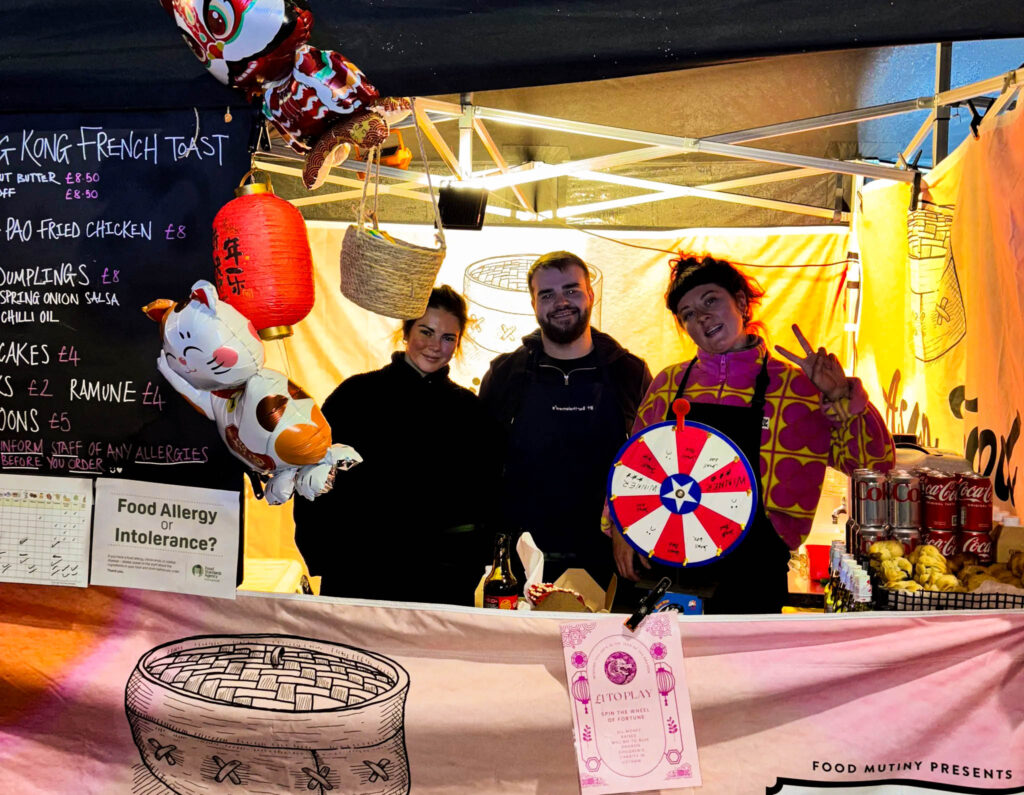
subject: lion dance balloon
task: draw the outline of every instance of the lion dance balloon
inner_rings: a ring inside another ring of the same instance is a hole
[[[357,66],[335,51],[319,49],[308,44],[314,18],[304,0],[159,0],[167,12],[172,15],[188,46],[220,82],[244,91],[249,100],[260,104],[265,117],[272,123],[294,150],[305,155],[303,182],[311,190],[322,185],[331,167],[345,160],[352,146],[373,147],[385,141],[391,125],[406,117],[412,106],[407,98],[382,98]]]
[[[265,367],[263,345],[252,323],[230,305],[219,300],[214,285],[202,279],[194,284],[189,298],[185,303],[160,298],[143,307],[148,316],[160,323],[163,346],[156,366],[170,384],[195,408],[215,422],[223,440],[233,454],[267,479],[265,493],[268,504],[285,503],[296,492],[310,500],[330,489],[337,469],[347,469],[363,460],[353,448],[332,442],[330,427],[315,401],[281,372]]]

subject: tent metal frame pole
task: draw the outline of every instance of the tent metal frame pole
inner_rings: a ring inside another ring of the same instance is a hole
[[[1013,85],[1008,87],[993,103],[985,113],[981,123],[979,126],[988,129],[994,122],[989,119],[994,120],[1014,98],[1020,89],[1020,86]]]
[[[508,165],[483,122],[474,117],[473,121],[474,129],[484,147],[502,174],[512,173]],[[526,196],[518,185],[514,185],[510,188],[522,209],[528,212],[533,212],[534,210]]]
[[[935,125],[932,137],[932,166],[938,165],[948,155],[949,143],[949,128],[950,114],[948,106],[936,106],[935,111]],[[952,53],[952,41],[945,41],[936,44],[935,79],[935,92],[937,96],[950,89]]]
[[[994,77],[936,94],[935,98],[936,106],[945,105],[953,105],[987,94],[1005,91],[1008,86],[1018,83],[1024,76],[1024,71],[1018,69],[1007,72]]]
[[[822,175],[830,172],[820,169],[798,168],[749,177],[740,178],[695,186],[704,190],[719,191],[726,191],[750,186]]]
[[[472,93],[462,93],[461,98],[462,112],[458,118],[459,132],[459,145],[458,152],[459,174],[464,179],[472,176],[473,166],[473,141],[475,108],[472,102]]]
[[[931,132],[936,118],[936,111],[932,110],[903,151],[902,156],[904,161],[908,162],[916,151]]]
[[[938,84],[934,95],[840,112],[710,136],[701,139],[726,143],[736,143],[809,131],[903,114],[928,109],[932,110],[996,91],[1004,87],[1007,80],[1014,81],[1016,73],[1010,72],[999,77],[980,81],[950,91],[948,78],[944,84]]]
[[[954,89],[938,80],[935,95],[721,134],[701,139],[652,133],[471,105],[471,95],[462,95],[462,105],[428,98],[417,98],[417,118],[424,133],[455,178],[495,190],[510,188],[520,206],[534,218],[551,216],[550,212],[538,217],[519,186],[571,174],[577,178],[627,185],[647,190],[648,194],[564,208],[555,215],[576,215],[635,204],[691,196],[832,218],[834,210],[722,192],[770,182],[834,173],[912,183],[918,172],[905,166],[906,160],[938,125],[946,106],[999,91],[1000,95],[984,118],[997,115],[1019,90],[1017,70]],[[842,161],[739,146],[739,142],[786,135],[922,110],[932,110],[903,153],[903,166],[884,166],[854,161]],[[484,120],[641,144],[640,148],[554,165],[533,162],[510,168],[487,130]],[[789,170],[696,186],[682,186],[599,173],[603,170],[676,155],[698,153],[794,167]],[[400,180],[399,184],[380,186],[383,193],[426,202],[428,196],[420,191],[426,181],[426,175],[382,167],[381,175]],[[471,138],[475,131],[498,169],[498,174],[472,174]],[[442,121],[459,120],[459,156],[448,147],[429,113]],[[353,189],[294,200],[304,205],[353,198]],[[354,188],[362,183],[330,176],[328,182]],[[366,172],[365,164],[351,159],[344,164],[347,170]],[[489,206],[488,212],[511,216],[515,211]],[[298,174],[298,169],[280,167],[283,173]]]
[[[823,171],[864,175],[872,178],[911,181],[906,174],[895,167],[848,163],[848,162],[719,143],[709,139],[700,139],[645,132],[505,110],[476,106],[476,119],[615,140],[663,147],[665,152],[658,157],[700,152],[741,159],[811,168]],[[425,111],[431,111],[456,118],[461,111],[455,104],[438,101],[417,99],[417,107]],[[617,164],[624,165],[626,160]]]
[[[1017,71],[1013,70],[1001,75],[953,89],[941,90],[931,97],[924,97],[787,122],[696,139],[678,139],[684,142],[700,142],[725,143],[791,134],[926,109],[932,109],[961,102],[974,97],[1006,89],[1017,82]],[[622,140],[620,128],[602,128],[613,135],[603,136],[599,125],[589,125],[590,130],[584,130],[576,123],[557,124],[560,120],[537,116],[531,118],[541,127]],[[417,103],[428,110],[455,118],[460,114],[459,106],[435,100],[421,100]],[[869,174],[857,173],[878,178],[894,178]],[[550,119],[553,124],[543,125],[539,122]],[[704,145],[697,150],[710,151],[710,147]],[[837,171],[835,166],[819,170]],[[518,122],[502,118],[512,124]],[[825,161],[832,164],[843,161]],[[779,162],[774,159],[766,162]]]
[[[916,99],[902,101],[802,119],[709,136],[700,140],[724,143],[737,143],[816,130],[836,126],[888,117],[930,108],[934,105],[934,97],[921,97]]]
[[[714,200],[825,218],[833,220],[834,209],[739,194],[725,193],[698,187],[678,186],[630,177],[589,172],[579,172],[570,176],[595,181],[602,181],[629,187],[652,191],[648,194],[561,208],[554,214],[558,217],[566,217],[647,202],[689,197]],[[849,214],[843,213],[843,220],[848,220]]]
[[[873,178],[910,182],[914,178],[910,173],[891,167],[862,164],[714,142],[709,140],[642,132],[602,125],[558,119],[519,112],[477,107],[477,114],[485,120],[530,127],[536,129],[546,129],[615,140],[674,148],[677,153],[701,153],[719,155],[725,157],[786,165],[824,169],[833,172],[860,175]]]
[[[419,102],[417,100],[415,111],[416,121],[419,125],[421,130],[457,180],[462,180],[461,171],[458,158],[443,139],[442,135]]]
[[[413,189],[417,187],[426,187],[427,183],[425,174],[418,174],[381,166],[381,173],[390,172],[385,176],[398,177],[417,176],[417,181],[400,184],[380,184],[379,189],[381,194],[430,203],[431,199],[428,192]],[[325,179],[327,183],[350,187],[352,190],[326,194],[319,194],[290,199],[290,203],[298,207],[359,198],[362,194],[362,181],[347,177],[339,177],[332,174]],[[298,166],[291,166],[273,162],[257,155],[256,162],[261,170],[301,178],[303,170]],[[487,206],[487,212],[497,215],[508,217],[513,215],[513,211],[506,208]],[[362,173],[367,173],[366,165],[361,162],[346,161],[346,168]]]
[[[532,168],[526,171],[515,172],[494,176],[476,178],[473,183],[492,191],[514,186],[568,175],[578,171],[588,170],[592,171],[667,157],[677,153],[673,147],[656,146],[637,149],[553,165],[542,163],[534,163]]]

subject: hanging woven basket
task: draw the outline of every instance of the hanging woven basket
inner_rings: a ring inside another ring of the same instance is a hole
[[[391,236],[379,229],[376,210],[379,180],[379,148],[367,158],[368,167],[357,223],[349,226],[344,236],[340,258],[342,294],[358,306],[381,315],[402,320],[419,318],[425,313],[431,291],[446,253],[444,235],[430,178],[429,166],[421,138],[420,149],[423,154],[431,198],[437,224],[436,247],[418,246]],[[367,186],[371,178],[369,166],[375,158],[378,166],[377,178],[374,182],[374,211],[366,214],[366,198]]]

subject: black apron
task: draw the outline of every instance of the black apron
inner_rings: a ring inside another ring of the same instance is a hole
[[[753,399],[748,407],[693,402],[685,419],[706,425],[729,437],[744,454],[757,477],[757,503],[751,526],[739,544],[720,560],[703,566],[683,568],[655,565],[656,574],[673,579],[673,589],[702,597],[705,601],[705,612],[716,614],[757,613],[776,613],[781,610],[788,592],[787,567],[790,554],[787,546],[777,534],[764,509],[764,487],[760,472],[760,450],[766,391],[769,382],[766,354],[756,380]],[[688,366],[676,393],[676,399],[682,398],[696,358]],[[671,403],[665,420],[677,419]]]
[[[564,384],[539,378],[538,369],[552,366],[539,361],[539,356],[528,365],[526,390],[509,430],[505,477],[504,514],[512,532],[530,531],[539,548],[545,553],[544,581],[553,581],[567,568],[584,567],[603,588],[615,568],[609,540],[599,529],[608,473],[617,451],[626,439],[625,424],[606,365],[595,357],[592,364],[571,370]]]

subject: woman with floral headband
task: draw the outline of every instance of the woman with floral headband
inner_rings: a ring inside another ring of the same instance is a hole
[[[803,356],[775,346],[782,359],[771,356],[751,317],[764,293],[758,285],[727,262],[706,257],[681,256],[675,260],[666,299],[668,308],[699,349],[695,359],[670,366],[655,377],[641,404],[632,432],[674,418],[673,401],[684,396],[692,406],[686,420],[703,423],[728,436],[744,453],[759,475],[758,500],[751,527],[736,547],[720,559],[705,566],[674,569],[659,566],[656,573],[615,528],[611,529],[619,575],[634,580],[654,574],[670,575],[682,589],[705,598],[707,613],[778,612],[786,599],[788,553],[800,545],[810,530],[828,465],[850,474],[859,466],[885,470],[894,464],[894,445],[880,413],[871,404],[859,379],[847,377],[836,357],[822,348],[814,349],[795,324],[793,330],[803,350]]]

